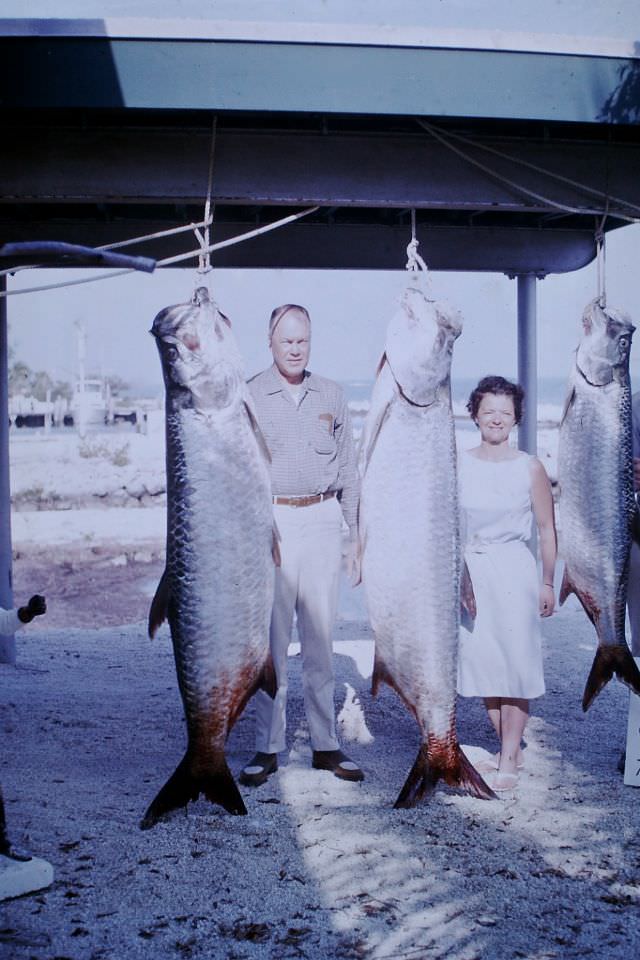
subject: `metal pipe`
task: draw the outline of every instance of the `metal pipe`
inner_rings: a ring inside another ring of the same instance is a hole
[[[8,346],[7,299],[0,297],[0,606],[10,610],[13,606],[12,571],[11,516],[9,461],[8,369]],[[16,660],[15,636],[0,636],[0,662],[4,663],[15,664]],[[6,290],[6,277],[0,277],[0,291]]]
[[[525,391],[525,399],[523,415],[518,428],[518,448],[532,455],[537,455],[537,339],[536,276],[531,273],[517,275],[517,306],[518,366],[518,381]],[[528,544],[535,558],[537,555],[537,531],[534,523]]]
[[[518,379],[525,392],[524,414],[518,429],[518,448],[532,455],[537,455],[537,322],[536,299],[536,276],[531,273],[517,275],[518,363]]]

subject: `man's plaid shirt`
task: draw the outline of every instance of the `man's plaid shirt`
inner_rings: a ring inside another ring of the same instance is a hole
[[[344,518],[353,535],[356,531],[359,484],[351,422],[346,401],[341,387],[332,381],[305,370],[300,401],[297,405],[273,364],[266,370],[249,380],[256,415],[271,455],[272,494],[282,496],[301,496],[332,491],[338,492]]]

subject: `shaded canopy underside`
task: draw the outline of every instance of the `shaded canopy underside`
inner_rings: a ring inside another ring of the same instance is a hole
[[[420,251],[432,269],[544,274],[578,269],[594,258],[596,228],[612,229],[640,215],[639,61],[633,59],[504,51],[384,47],[380,46],[84,36],[9,35],[0,22],[0,77],[3,148],[0,155],[0,241],[56,240],[98,246],[202,220],[210,164],[213,160],[212,197],[215,207],[211,241],[218,242],[312,205],[321,208],[301,221],[213,254],[215,266],[398,269],[404,265],[414,209]],[[127,248],[127,252],[160,258],[195,249],[194,235],[188,233]]]

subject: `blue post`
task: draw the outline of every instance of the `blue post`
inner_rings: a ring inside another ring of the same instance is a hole
[[[518,448],[533,455],[537,455],[537,339],[536,276],[531,273],[517,275],[518,360],[518,379],[525,392],[525,405],[523,417],[518,429]]]
[[[518,428],[518,449],[537,456],[537,339],[536,276],[531,273],[517,275],[518,363],[518,380],[525,392],[525,401],[523,417]],[[534,522],[531,537],[528,543],[533,555],[537,557],[537,533]]]
[[[9,422],[8,399],[8,350],[7,301],[5,297],[0,297],[0,606],[8,609],[13,608],[10,482],[9,467]],[[16,660],[15,637],[0,635],[0,662],[14,664]],[[4,275],[0,279],[0,292],[6,291],[6,279]]]

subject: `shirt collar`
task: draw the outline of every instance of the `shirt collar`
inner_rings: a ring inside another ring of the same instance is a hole
[[[268,394],[273,394],[284,391],[285,386],[280,376],[274,362],[267,372],[267,382],[265,385],[265,392]],[[320,388],[316,375],[305,369],[303,379],[301,386],[303,390],[309,390],[318,391]]]

